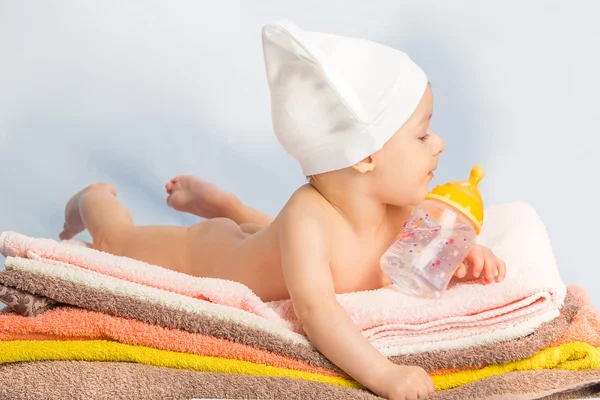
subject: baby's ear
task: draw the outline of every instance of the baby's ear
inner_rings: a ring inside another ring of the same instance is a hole
[[[352,169],[359,173],[364,174],[362,173],[372,172],[375,168],[375,161],[373,157],[369,156],[357,163],[352,166]]]

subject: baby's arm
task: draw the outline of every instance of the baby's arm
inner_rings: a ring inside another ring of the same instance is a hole
[[[318,205],[304,205],[298,214],[288,209],[282,220],[280,240],[284,276],[294,307],[296,314],[303,325],[303,329],[317,349],[350,376],[379,395],[392,399],[411,399],[424,398],[433,391],[433,384],[426,372],[420,368],[395,365],[368,342],[343,308],[337,301],[329,263],[332,243],[325,213]]]

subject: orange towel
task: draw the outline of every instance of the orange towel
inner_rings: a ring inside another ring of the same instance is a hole
[[[65,307],[48,311],[33,318],[21,316],[13,313],[0,313],[0,341],[13,340],[111,340],[126,344],[145,346],[165,350],[246,361],[255,363],[330,376],[346,377],[347,376],[327,369],[312,366],[306,363],[249,346],[182,330],[170,329],[134,320],[76,308]]]

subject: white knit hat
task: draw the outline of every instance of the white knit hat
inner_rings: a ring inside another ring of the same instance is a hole
[[[412,115],[425,92],[428,80],[425,74],[404,52],[367,40],[324,33],[303,31],[290,21],[280,21],[264,25],[262,33],[264,58],[271,97],[272,119],[275,134],[286,151],[299,161],[303,172],[307,176],[345,168],[353,165],[379,150]]]

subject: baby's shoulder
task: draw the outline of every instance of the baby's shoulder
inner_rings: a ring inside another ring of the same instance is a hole
[[[296,225],[296,221],[310,221],[303,224],[309,223],[313,225],[325,227],[330,223],[333,210],[331,205],[319,192],[309,185],[304,185],[297,190],[290,198],[283,208],[278,218],[287,225],[292,224]]]
[[[279,244],[282,248],[286,248],[288,253],[305,252],[307,247],[311,249],[311,257],[329,257],[334,233],[330,211],[331,206],[314,188],[305,186],[297,190],[291,197],[281,211],[272,226],[277,233]]]

